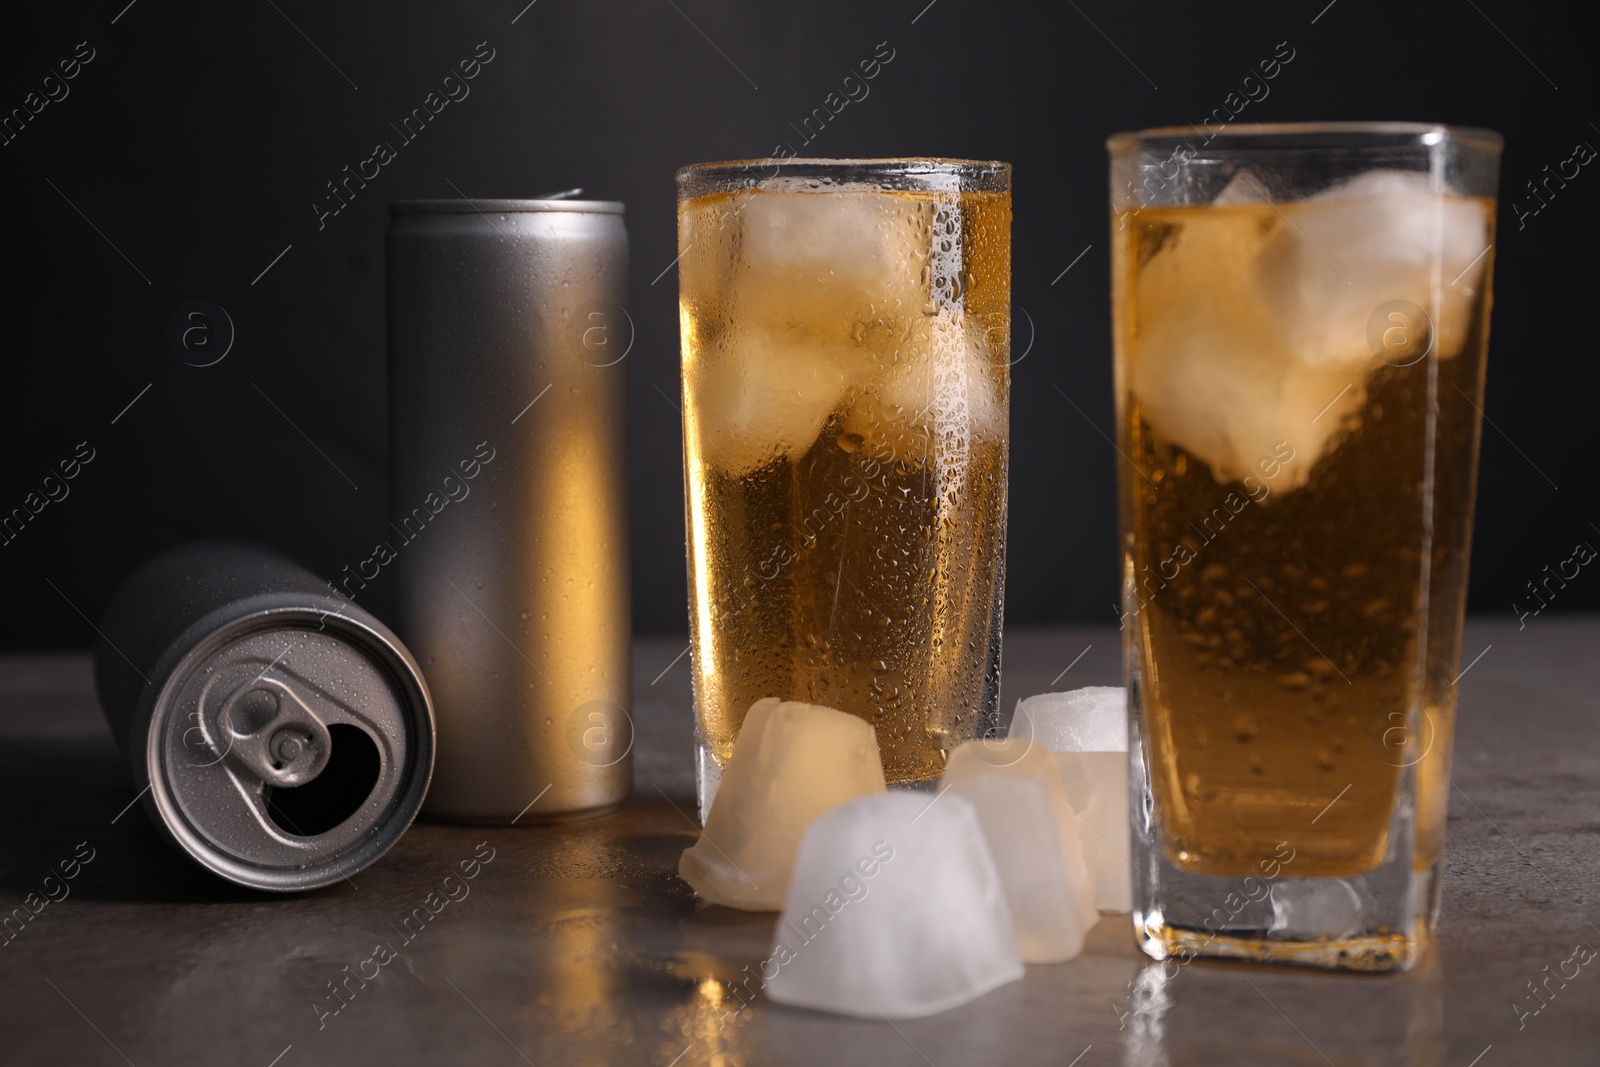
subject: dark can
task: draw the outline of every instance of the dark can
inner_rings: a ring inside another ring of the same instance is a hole
[[[622,804],[632,788],[632,740],[626,452],[626,358],[633,336],[625,305],[628,246],[620,202],[560,199],[411,201],[392,204],[387,249],[391,502],[395,626],[428,672],[438,723],[438,763],[424,814],[453,821],[519,825],[602,814]]]
[[[422,805],[433,769],[434,735],[430,697],[417,664],[398,638],[373,616],[330,592],[322,578],[263,547],[243,542],[206,540],[175,549],[147,561],[121,585],[104,614],[95,651],[95,682],[102,706],[154,824],[182,851],[224,879],[262,890],[295,891],[330,885],[372,864],[403,834]]]

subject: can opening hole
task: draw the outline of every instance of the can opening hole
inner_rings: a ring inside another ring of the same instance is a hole
[[[330,831],[358,812],[371,794],[381,774],[382,762],[378,747],[366,731],[353,725],[340,723],[329,726],[330,744],[329,763],[316,778],[299,787],[267,787],[265,793],[267,812],[274,824],[287,833],[305,837],[316,836]]]

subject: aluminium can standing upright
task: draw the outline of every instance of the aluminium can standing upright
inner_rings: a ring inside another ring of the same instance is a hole
[[[396,629],[419,658],[433,694],[438,734],[436,770],[423,813],[451,821],[517,824],[599,815],[622,804],[632,788],[632,723],[625,452],[626,358],[634,334],[625,307],[627,241],[620,202],[553,199],[414,201],[391,204],[387,265],[392,540],[378,549],[394,568]]]

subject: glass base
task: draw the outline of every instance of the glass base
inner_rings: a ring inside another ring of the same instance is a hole
[[[1255,936],[1220,934],[1158,922],[1152,914],[1135,912],[1136,938],[1143,952],[1157,960],[1175,958],[1181,961],[1201,957],[1285,964],[1321,969],[1375,972],[1407,971],[1425,956],[1429,939],[1426,923],[1409,935],[1396,933],[1337,937],[1284,937],[1269,931],[1255,930]]]
[[[1406,770],[1390,825],[1385,857],[1375,869],[1350,877],[1293,877],[1296,847],[1291,833],[1248,874],[1213,875],[1181,869],[1171,861],[1160,837],[1160,810],[1148,788],[1135,730],[1131,788],[1135,814],[1133,846],[1136,875],[1132,916],[1136,939],[1143,952],[1155,959],[1225,958],[1364,972],[1407,971],[1424,956],[1438,908],[1442,862],[1417,863],[1413,769]]]

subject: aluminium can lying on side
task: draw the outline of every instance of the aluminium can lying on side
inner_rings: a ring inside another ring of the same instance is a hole
[[[519,825],[602,814],[623,803],[632,786],[629,575],[626,500],[626,362],[633,331],[625,307],[627,240],[620,203],[557,198],[533,200],[440,200],[391,203],[387,266],[391,487],[390,541],[395,589],[395,626],[427,671],[438,721],[438,761],[425,815],[461,822]]]
[[[334,595],[316,575],[260,547],[244,542],[204,541],[173,549],[146,562],[121,585],[104,614],[95,653],[95,679],[101,704],[153,822],[173,844],[206,868],[230,881],[263,890],[294,891],[330,885],[372,864],[402,835],[421,807],[433,767],[434,739],[431,700],[417,664],[395,635],[368,613]]]

